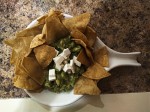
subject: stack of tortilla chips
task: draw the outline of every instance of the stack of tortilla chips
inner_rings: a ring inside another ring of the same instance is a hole
[[[79,61],[84,65],[88,67],[87,69],[78,80],[75,85],[74,88],[74,94],[81,94],[98,95],[100,94],[100,90],[97,86],[97,82],[101,79],[106,77],[110,75],[104,68],[104,67],[109,66],[109,61],[108,52],[106,47],[101,48],[94,52],[93,51],[93,47],[96,40],[96,34],[94,30],[90,27],[89,28],[88,24],[90,20],[90,15],[89,13],[85,13],[71,18],[65,18],[62,13],[63,12],[51,10],[47,14],[38,19],[38,24],[30,28],[17,32],[15,37],[10,39],[5,40],[6,44],[12,47],[12,53],[10,61],[10,63],[14,65],[15,67],[15,73],[13,81],[15,86],[23,89],[35,91],[39,90],[44,87],[43,86],[45,79],[45,73],[44,75],[45,70],[52,61],[54,57],[55,57],[57,53],[54,47],[51,46],[51,44],[55,43],[58,39],[66,37],[71,34],[73,40],[78,44],[80,44],[84,49],[78,54],[77,59]]]

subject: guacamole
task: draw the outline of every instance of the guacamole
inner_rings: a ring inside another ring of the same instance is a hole
[[[62,70],[59,71],[56,67],[56,65],[53,61],[49,66],[48,69],[55,69],[55,71],[56,79],[52,81],[49,81],[48,76],[49,76],[47,71],[46,78],[46,80],[44,84],[44,87],[49,90],[57,93],[61,92],[65,92],[69,91],[73,89],[75,83],[85,70],[86,69],[84,65],[82,65],[82,63],[80,67],[76,65],[74,65],[74,70],[75,72],[73,73],[69,71],[67,72],[65,72]],[[58,52],[59,50],[59,54],[63,52],[63,50],[67,48],[69,49],[71,53],[69,57],[63,62],[63,64],[68,63],[69,63],[69,62],[74,56],[78,57],[77,56],[82,49],[83,49],[81,45],[77,44],[73,41],[71,36],[67,36],[69,37],[62,38],[50,46],[56,47],[55,48]]]

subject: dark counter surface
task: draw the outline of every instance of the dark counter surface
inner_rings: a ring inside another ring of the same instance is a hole
[[[105,0],[105,2],[101,2],[98,0],[84,0],[80,1],[74,0],[32,0],[34,1],[26,0],[1,0],[0,5],[0,18],[1,16],[0,23],[0,98],[21,97],[29,97],[24,91],[13,86],[12,81],[13,74],[14,68],[10,66],[9,61],[11,50],[9,47],[3,44],[3,39],[9,38],[14,36],[16,31],[22,30],[22,29],[26,28],[29,23],[38,17],[44,14],[51,8],[55,8],[61,10],[66,13],[73,15],[77,15],[86,12],[90,12],[92,15],[90,26],[96,30],[97,34],[102,41],[111,48],[117,51],[124,52],[129,52],[140,51],[141,55],[138,57],[138,61],[143,65],[140,67],[130,67],[128,66],[115,68],[109,72],[113,75],[109,77],[101,80],[98,84],[103,94],[108,93],[117,93],[140,92],[150,92],[150,1],[148,0]]]

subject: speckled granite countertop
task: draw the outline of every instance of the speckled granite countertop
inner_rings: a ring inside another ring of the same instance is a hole
[[[0,98],[21,97],[28,97],[28,95],[22,90],[14,87],[11,80],[13,76],[13,67],[9,65],[9,60],[11,49],[7,46],[2,43],[3,39],[5,39],[14,36],[15,32],[24,28],[33,20],[43,14],[47,12],[50,8],[54,7],[72,15],[76,15],[85,12],[89,12],[92,14],[92,18],[90,24],[96,31],[98,36],[110,47],[115,50],[123,52],[140,51],[142,54],[138,57],[138,61],[143,65],[140,67],[119,67],[112,70],[110,72],[112,76],[104,79],[99,82],[99,86],[103,93],[114,93],[141,92],[150,91],[150,0],[112,0],[108,0],[103,3],[98,0],[82,0],[82,2],[77,0],[0,0],[0,18],[1,16],[0,23]]]

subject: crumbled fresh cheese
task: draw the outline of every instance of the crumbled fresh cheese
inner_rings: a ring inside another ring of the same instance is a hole
[[[70,62],[70,66],[74,66],[74,62],[71,58]]]
[[[67,48],[65,49],[64,49],[62,53],[58,55],[65,57],[63,58],[67,59],[67,57],[69,57],[71,53],[69,49]]]
[[[65,64],[64,68],[63,69],[64,72],[67,72],[68,68],[68,64]]]
[[[71,68],[73,74],[74,72],[75,74],[74,62],[71,58],[70,63],[70,65],[72,69]]]
[[[74,72],[75,74],[74,67],[70,66],[70,64],[65,64],[64,68],[63,69],[64,72],[68,72],[68,70],[71,70],[73,74]]]
[[[59,71],[64,67],[60,65],[62,64],[62,62],[66,59],[68,58],[66,57],[69,57],[71,53],[69,49],[67,48],[65,49],[64,49],[62,53],[58,55],[59,52],[56,50],[58,56],[57,56],[54,58],[53,59],[56,65],[56,69],[60,70]]]
[[[75,70],[73,65],[71,68],[72,73],[75,73]]]
[[[56,69],[50,69],[49,72],[49,81],[52,81],[56,79],[55,70]]]
[[[74,58],[70,60],[70,63],[67,63],[66,61],[65,65],[62,66],[62,62],[66,60],[70,55],[71,53],[69,49],[67,48],[63,50],[63,52],[58,55],[59,52],[56,50],[58,56],[57,56],[54,58],[53,59],[56,65],[56,67],[55,65],[56,69],[60,70],[59,71],[63,69],[64,72],[69,72],[71,70],[72,73],[75,73],[74,64],[75,64],[80,67],[81,65],[82,64],[78,61],[76,56],[72,57]]]
[[[56,65],[58,64],[59,65],[64,61],[64,57],[59,55],[57,57],[53,58],[54,61]]]
[[[67,48],[63,50],[63,51],[65,55],[66,56],[67,56],[71,54],[70,50]]]
[[[80,67],[81,65],[82,64],[78,61],[76,56],[74,56],[73,59],[74,63],[78,66]]]

